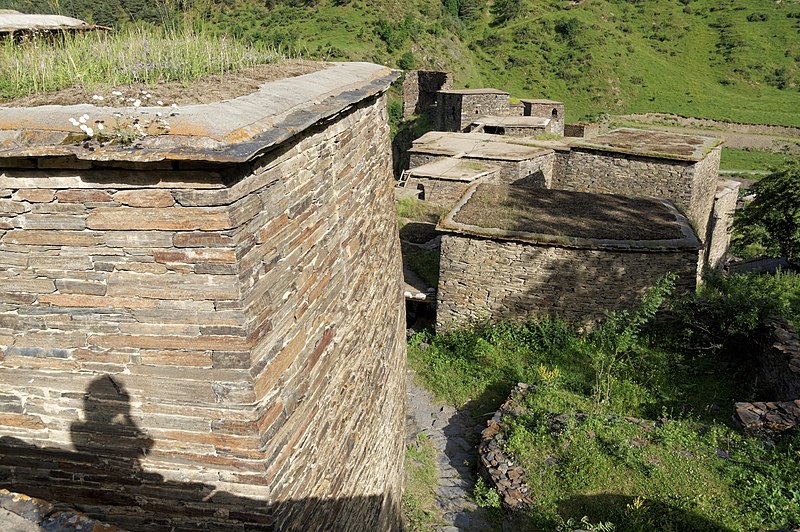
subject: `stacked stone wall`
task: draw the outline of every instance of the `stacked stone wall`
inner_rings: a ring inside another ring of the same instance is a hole
[[[599,134],[599,124],[578,122],[577,123],[567,124],[564,125],[564,137],[571,137],[586,138],[596,136]]]
[[[722,269],[727,261],[727,255],[730,243],[730,232],[738,199],[739,183],[735,181],[721,181],[715,198],[708,230],[709,237],[705,240],[709,243],[707,266],[712,269]]]
[[[438,93],[437,110],[438,118],[436,122],[440,131],[465,131],[475,119],[481,116],[505,116],[509,114],[509,94],[499,93],[477,94]]]
[[[436,107],[438,90],[451,89],[453,81],[452,75],[446,72],[413,70],[406,72],[403,84],[403,118],[408,118],[415,114],[429,113]]]
[[[529,116],[546,118],[551,120],[548,126],[547,132],[559,135],[564,135],[565,124],[564,117],[564,104],[559,102],[547,103],[540,103],[524,102],[524,112],[525,116]]]
[[[437,330],[446,330],[479,320],[525,319],[533,315],[558,315],[570,322],[577,323],[593,322],[602,318],[606,310],[634,309],[639,303],[642,293],[667,271],[678,274],[678,290],[694,290],[696,281],[695,276],[698,252],[689,250],[654,252],[620,251],[568,248],[507,241],[496,241],[461,235],[445,234],[442,238],[439,282],[437,296]]]
[[[406,188],[419,190],[421,188],[424,192],[424,200],[433,204],[448,207],[453,207],[464,194],[471,184],[471,182],[438,179],[425,177],[412,177],[407,180]]]
[[[333,121],[310,130],[250,164],[212,168],[206,163],[103,164],[56,158],[0,160],[0,236],[0,486],[55,501],[76,504],[87,513],[132,529],[321,529],[396,528],[402,476],[404,405],[404,322],[399,251],[394,215],[385,97],[364,101]]]
[[[588,192],[612,193],[669,198],[683,211],[694,227],[700,239],[704,241],[716,190],[720,148],[716,148],[704,159],[699,162],[672,160],[590,150],[574,146],[568,160],[563,177],[557,176],[553,183],[553,188]]]
[[[556,156],[554,151],[548,151],[539,156],[517,161],[509,161],[497,159],[475,159],[499,167],[498,171],[482,178],[484,182],[499,184],[508,184],[540,188],[550,188],[556,168]],[[441,155],[421,153],[410,153],[410,168],[414,168],[436,161],[449,158],[449,155]],[[448,193],[446,200],[450,201],[458,190],[465,191],[469,184],[467,182],[465,186],[455,185],[446,189]],[[427,179],[423,180],[429,182],[434,180]],[[423,181],[418,181],[424,185]]]
[[[692,196],[693,164],[688,161],[676,161],[608,152],[601,152],[573,146],[566,166],[564,176],[553,184],[553,188],[589,192],[626,194],[669,198],[681,209],[686,210],[690,208]]]
[[[705,158],[695,164],[690,189],[691,196],[686,215],[694,224],[698,235],[702,242],[706,242],[711,234],[709,227],[719,180],[719,168],[721,153],[721,148],[717,147],[710,151]]]

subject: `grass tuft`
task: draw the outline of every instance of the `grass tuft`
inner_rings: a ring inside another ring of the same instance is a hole
[[[129,25],[118,31],[65,34],[54,39],[41,38],[19,43],[10,38],[0,39],[0,98],[7,99],[54,91],[73,86],[82,86],[90,89],[137,83],[154,85],[160,82],[176,81],[186,83],[209,74],[222,74],[250,66],[274,62],[281,57],[276,48],[257,44],[250,45],[228,36],[212,34],[203,27],[187,22],[168,28],[146,25]]]

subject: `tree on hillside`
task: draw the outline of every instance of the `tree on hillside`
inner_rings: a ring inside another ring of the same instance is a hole
[[[751,244],[760,244],[766,247],[768,253],[784,255],[790,264],[797,265],[800,258],[800,161],[787,163],[759,181],[752,187],[756,198],[735,214],[733,229],[733,237],[736,242],[746,245]]]

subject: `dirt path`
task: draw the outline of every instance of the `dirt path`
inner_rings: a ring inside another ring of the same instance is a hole
[[[747,148],[777,152],[786,151],[793,154],[800,154],[800,127],[780,126],[757,124],[742,124],[656,113],[612,116],[610,120],[626,122],[658,130],[709,136],[718,136],[725,139],[727,147],[738,148],[742,149]]]

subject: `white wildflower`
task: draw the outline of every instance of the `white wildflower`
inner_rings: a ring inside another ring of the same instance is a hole
[[[105,129],[105,127],[103,123],[102,122],[98,122],[97,125],[98,130],[101,131]]]
[[[159,100],[156,102],[158,106],[162,106],[164,105],[163,102],[164,101]]]
[[[170,106],[173,108],[178,108],[178,105],[175,103],[174,103]]]
[[[87,118],[85,115],[78,118],[80,119],[78,120],[81,124],[85,124],[87,120],[88,116]]]
[[[161,117],[162,115],[162,113],[161,112],[157,112],[155,113],[157,117]]]
[[[112,93],[111,94],[115,96],[122,96],[122,92],[118,91],[112,91]]]
[[[87,136],[92,137],[94,134],[94,130],[90,127],[88,127],[84,130]]]
[[[139,107],[140,107],[142,103],[141,100],[137,99],[133,102],[133,106],[138,108]]]
[[[99,95],[94,95],[93,94],[92,99],[98,101],[103,101],[104,99],[104,97]]]
[[[77,127],[79,124],[78,120],[77,120],[74,118],[70,117],[69,120],[69,121],[73,126]]]

